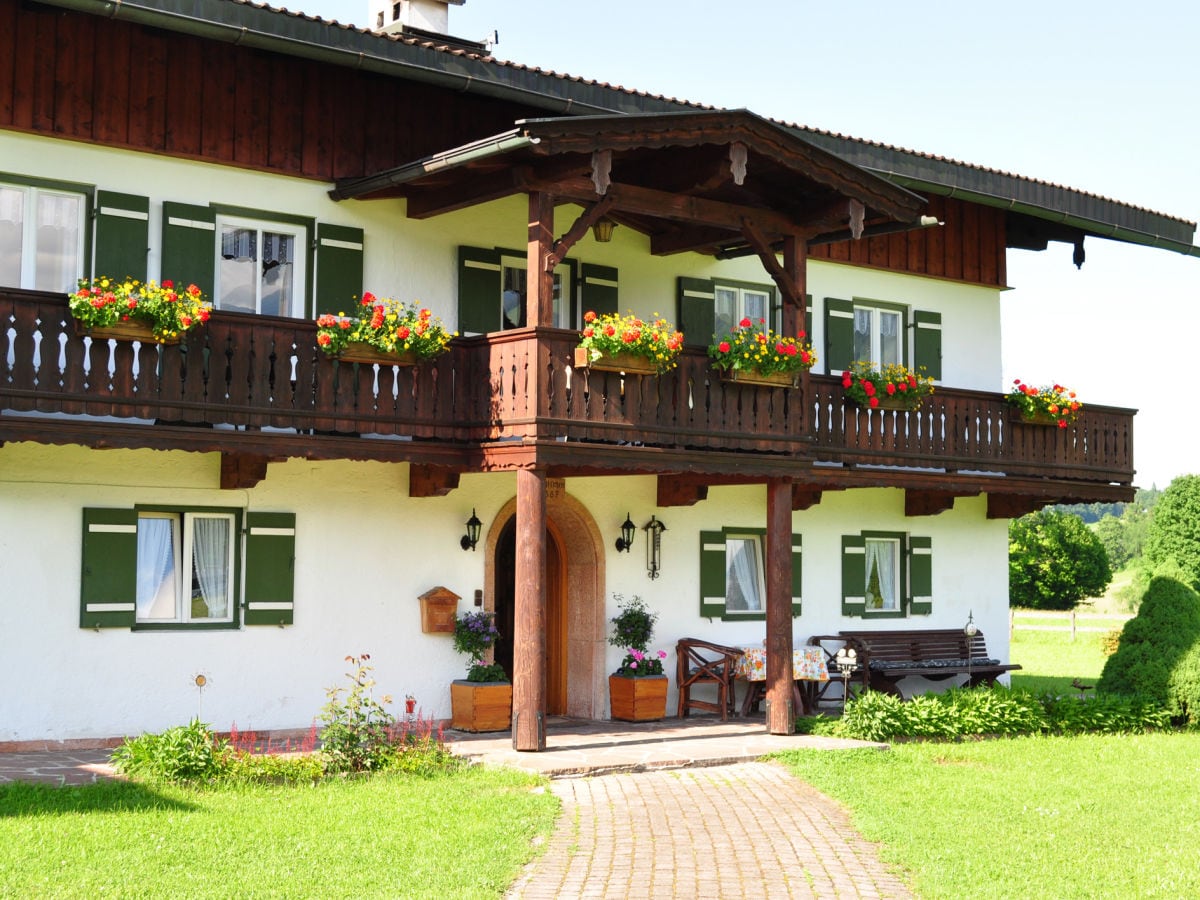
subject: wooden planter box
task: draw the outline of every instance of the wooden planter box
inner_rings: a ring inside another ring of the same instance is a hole
[[[451,727],[457,730],[472,732],[506,731],[511,727],[512,685],[507,682],[471,682],[464,680],[456,680],[451,683],[452,719]]]
[[[924,398],[920,398],[915,402],[907,398],[891,396],[878,396],[878,406],[872,407],[867,404],[862,404],[855,400],[847,401],[867,411],[875,410],[884,411],[914,411],[920,408]]]
[[[780,373],[762,374],[748,371],[732,369],[721,371],[721,381],[764,386],[793,388],[798,387],[799,373]]]
[[[654,375],[658,374],[657,364],[647,358],[628,353],[621,353],[600,357],[594,360],[590,359],[590,353],[587,348],[580,347],[575,349],[574,356],[574,368],[590,368],[598,370],[623,372],[627,375]]]
[[[143,343],[154,343],[170,345],[176,345],[180,343],[180,336],[161,339],[155,336],[152,326],[146,323],[139,321],[118,322],[111,326],[103,326],[87,327],[75,319],[73,323],[76,334],[80,336],[88,336],[95,340],[139,341]]]
[[[611,675],[609,681],[611,718],[626,721],[648,721],[664,718],[666,711],[667,679],[665,675],[634,677]]]
[[[386,366],[414,366],[420,361],[416,354],[411,351],[385,352],[363,342],[351,341],[346,347],[336,358],[344,362],[367,364],[378,364]]]
[[[1042,413],[1031,415],[1027,415],[1021,410],[1014,407],[1010,407],[1010,420],[1024,424],[1042,426],[1059,427],[1059,419],[1048,413]]]

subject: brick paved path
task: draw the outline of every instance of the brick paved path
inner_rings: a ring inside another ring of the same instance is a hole
[[[508,893],[511,898],[738,898],[742,897],[905,898],[913,896],[902,880],[885,869],[874,847],[854,831],[841,807],[774,764],[753,762],[718,767],[656,771],[555,780],[550,787],[563,801],[563,810],[545,853],[531,864]]]

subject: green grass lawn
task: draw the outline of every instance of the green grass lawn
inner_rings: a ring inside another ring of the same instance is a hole
[[[854,825],[871,841],[881,842],[883,859],[910,874],[911,882],[921,898],[1123,898],[1200,896],[1200,737],[1200,733],[1126,736],[1044,737],[961,743],[905,743],[886,751],[795,751],[781,756],[796,775],[849,807]]]
[[[798,751],[780,756],[794,773],[850,808],[854,825],[870,840],[881,842],[883,859],[908,873],[911,882],[922,898],[1108,898],[1200,896],[1200,734],[1193,732],[1122,736],[1036,737],[957,743],[900,743],[887,750],[845,753]],[[1012,659],[1025,667],[1011,677],[1014,687],[1074,694],[1072,678],[1094,685],[1104,665],[1099,634],[1079,633],[1073,643],[1067,633],[1017,630],[1012,643]]]
[[[490,897],[501,896],[530,856],[535,836],[548,835],[560,805],[538,778],[513,771],[481,768],[428,779],[397,775],[334,781],[306,787],[247,786],[197,790],[116,782],[62,789],[22,784],[0,786],[0,896],[7,897]]]

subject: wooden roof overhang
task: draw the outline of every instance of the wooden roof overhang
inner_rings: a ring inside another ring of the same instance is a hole
[[[577,239],[594,220],[604,217],[649,236],[651,253],[659,255],[691,251],[723,256],[778,252],[786,238],[816,241],[919,226],[925,199],[838,157],[782,127],[745,110],[551,118],[519,121],[514,130],[378,173],[338,181],[330,194],[335,200],[405,197],[409,217],[422,219],[517,194],[537,192],[584,207],[584,213],[567,234]]]

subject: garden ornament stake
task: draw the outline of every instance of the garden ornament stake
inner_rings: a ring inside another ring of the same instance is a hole
[[[849,677],[857,665],[857,655],[854,648],[844,646],[837,651],[835,662],[843,680],[843,714],[844,716],[848,697],[848,687]]]

